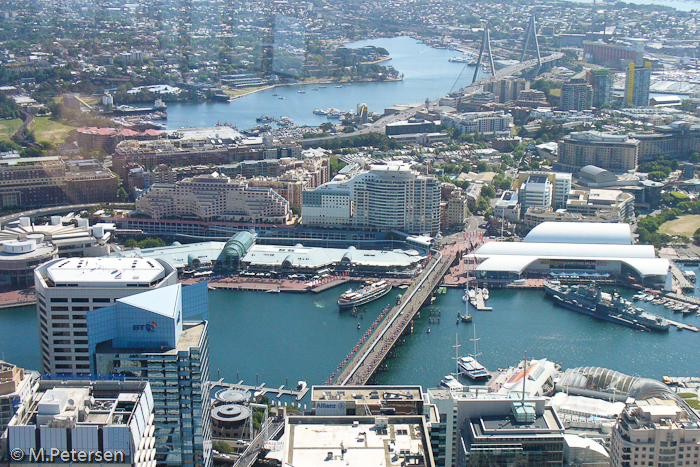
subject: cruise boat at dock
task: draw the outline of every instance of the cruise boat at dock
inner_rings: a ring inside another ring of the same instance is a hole
[[[380,280],[363,287],[356,291],[350,289],[343,294],[341,296],[337,303],[341,310],[350,308],[368,303],[382,297],[388,293],[392,288],[391,284],[383,280]]]

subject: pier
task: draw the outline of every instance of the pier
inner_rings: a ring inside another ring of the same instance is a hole
[[[438,286],[443,277],[455,259],[455,253],[444,253],[437,252],[427,264],[423,272],[416,281],[406,290],[401,301],[392,309],[388,313],[374,332],[360,343],[351,353],[335,375],[330,378],[333,383],[341,385],[364,385],[374,374],[404,333],[412,331],[412,321],[421,307],[430,298],[434,288]]]
[[[675,263],[674,261],[670,261],[671,269],[672,274],[674,279],[679,285],[682,290],[694,290],[694,284],[687,279],[679,267]]]

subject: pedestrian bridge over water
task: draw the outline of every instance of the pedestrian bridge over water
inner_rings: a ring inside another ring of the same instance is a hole
[[[392,309],[388,313],[371,335],[362,342],[351,352],[344,367],[331,379],[330,383],[340,385],[361,385],[367,383],[389,354],[391,350],[404,333],[412,329],[412,321],[420,308],[430,297],[434,288],[440,283],[443,277],[455,259],[455,253],[444,253],[437,252],[428,262],[425,269],[415,282],[406,290],[400,302]]]

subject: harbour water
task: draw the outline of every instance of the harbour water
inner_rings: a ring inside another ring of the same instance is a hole
[[[336,83],[287,86],[281,86],[247,95],[229,102],[175,103],[168,106],[168,129],[185,127],[212,126],[218,123],[228,123],[242,129],[257,126],[256,118],[264,115],[277,118],[284,116],[291,117],[295,124],[317,126],[329,119],[313,114],[313,110],[333,107],[343,111],[355,110],[358,103],[366,103],[371,111],[380,113],[392,105],[424,102],[426,98],[433,100],[445,95],[456,85],[455,89],[468,85],[472,79],[474,68],[463,64],[449,62],[448,58],[460,55],[458,51],[432,48],[409,37],[397,37],[353,42],[346,45],[352,49],[372,45],[387,49],[392,59],[381,64],[385,66],[392,66],[405,76],[402,81],[375,82],[356,82],[336,89]]]
[[[476,325],[481,362],[491,370],[517,363],[526,351],[530,358],[548,358],[566,367],[601,366],[632,374],[659,379],[664,375],[699,376],[696,353],[700,334],[672,329],[667,333],[640,332],[610,323],[593,320],[589,317],[558,307],[545,297],[544,291],[519,291],[493,290],[488,304],[494,312],[471,312],[474,318],[473,324],[456,323],[458,312],[464,313],[461,290],[452,289],[438,297],[433,306],[423,309],[413,332],[397,350],[396,357],[389,360],[388,371],[379,374],[377,382],[388,384],[420,384],[426,387],[436,386],[444,375],[454,370],[455,334],[460,340],[462,356],[473,352],[473,326]],[[267,382],[267,387],[294,386],[299,379],[313,384],[322,384],[357,342],[386,304],[394,302],[399,289],[368,305],[364,320],[347,312],[339,313],[336,301],[345,288],[339,287],[319,294],[272,294],[218,290],[210,292],[210,371],[212,379],[224,378],[228,383],[243,380],[248,384]],[[0,356],[6,360],[30,369],[38,369],[40,364],[37,319],[33,306],[0,311]],[[639,306],[660,315],[697,325],[700,321],[697,316],[684,317],[660,306],[638,301]],[[429,323],[430,310],[440,313],[441,323]],[[624,297],[631,297],[631,291],[622,291]]]

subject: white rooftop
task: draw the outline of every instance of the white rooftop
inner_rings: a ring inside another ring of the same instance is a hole
[[[600,223],[578,222],[544,222],[533,228],[526,236],[522,242],[535,243],[609,244],[631,245],[632,241],[631,230],[629,224],[621,223]]]
[[[182,286],[178,283],[170,286],[154,289],[119,299],[118,301],[139,308],[164,316],[175,319],[181,311],[181,303],[180,299]]]
[[[122,287],[129,283],[149,284],[154,281],[165,277],[165,269],[161,263],[153,259],[127,258],[68,258],[57,261],[47,268],[47,276],[55,284],[76,284],[80,286],[97,286]]]
[[[373,424],[360,423],[352,425],[346,424],[302,424],[289,424],[290,434],[285,433],[285,452],[283,458],[283,465],[302,466],[306,467],[385,466],[401,465],[399,451],[406,450],[413,454],[424,453],[425,448],[420,437],[412,436],[413,426],[406,424],[391,424],[393,433],[377,431]],[[341,444],[346,450],[341,456]]]

